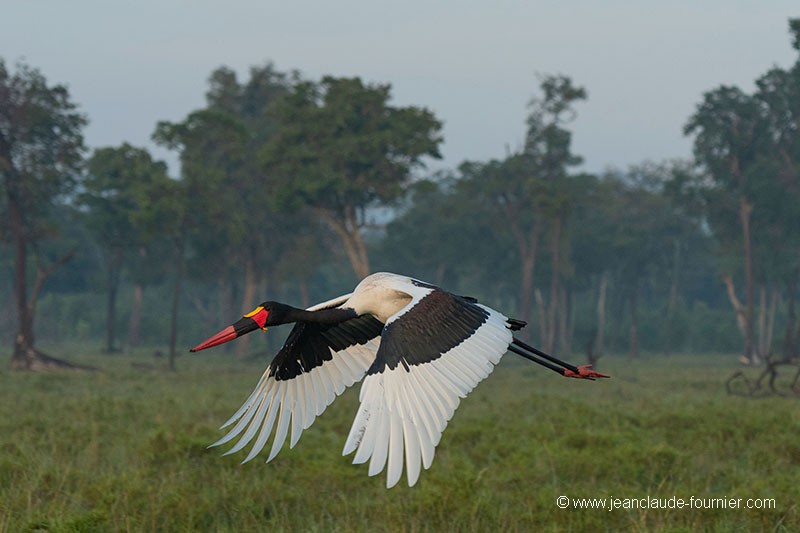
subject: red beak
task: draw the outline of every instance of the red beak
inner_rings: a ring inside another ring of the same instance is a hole
[[[216,346],[230,341],[236,338],[260,328],[265,329],[265,325],[268,313],[269,312],[260,306],[252,312],[246,315],[234,324],[228,327],[191,349],[190,352],[195,352]]]

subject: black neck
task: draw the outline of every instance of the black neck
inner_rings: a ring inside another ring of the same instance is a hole
[[[310,311],[294,308],[291,309],[290,316],[292,322],[310,322],[330,324],[336,324],[354,318],[359,315],[353,309],[345,308],[340,308],[326,309],[314,311]]]

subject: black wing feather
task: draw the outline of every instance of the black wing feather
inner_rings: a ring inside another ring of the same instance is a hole
[[[473,335],[490,315],[485,309],[463,298],[435,288],[400,317],[386,325],[383,331],[381,343],[374,362],[367,371],[368,375],[383,372],[386,367],[393,371],[400,363],[407,371],[410,365],[417,365],[435,360]]]
[[[324,362],[333,359],[332,351],[337,352],[355,345],[363,345],[381,334],[384,324],[370,315],[361,315],[337,324],[324,324],[308,322],[300,322],[296,323],[283,346],[271,362],[269,375],[278,380],[288,380],[322,365]]]

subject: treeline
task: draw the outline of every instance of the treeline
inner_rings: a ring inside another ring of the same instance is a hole
[[[86,152],[81,132],[87,121],[64,86],[50,85],[37,69],[19,63],[13,72],[0,60],[0,234],[1,306],[0,341],[12,347],[12,367],[25,368],[61,364],[37,350],[35,340],[103,340],[106,351],[167,344],[170,356],[268,298],[305,305],[346,292],[367,272],[388,270],[411,275],[478,298],[530,323],[525,334],[547,351],[584,353],[591,359],[610,352],[738,351],[751,363],[771,353],[797,357],[800,334],[795,308],[800,272],[800,60],[787,69],[774,67],[757,79],[755,92],[722,85],[703,94],[684,131],[694,140],[694,160],[643,164],[598,175],[577,172],[582,159],[572,151],[570,127],[590,93],[564,75],[543,76],[527,110],[525,145],[501,160],[464,162],[456,169],[430,175],[423,163],[439,156],[442,123],[427,108],[392,106],[389,86],[330,76],[315,81],[266,65],[251,68],[245,80],[224,66],[210,74],[205,105],[179,122],[161,122],[154,126],[153,141],[180,154],[180,176],[173,176],[144,149],[126,144]],[[793,47],[800,52],[800,20],[790,20]],[[246,336],[235,344],[241,355],[254,351]]]

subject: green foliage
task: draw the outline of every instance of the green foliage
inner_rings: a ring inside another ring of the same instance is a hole
[[[194,111],[182,123],[159,123],[154,134],[154,140],[168,148],[180,150],[182,181],[188,201],[191,198],[191,207],[186,206],[185,215],[193,230],[192,234],[202,240],[210,240],[216,247],[231,239],[234,246],[243,244],[247,235],[248,210],[237,204],[248,197],[242,187],[249,189],[243,170],[247,156],[246,145],[248,133],[243,125],[237,118],[213,109]]]
[[[38,357],[34,344],[33,322],[39,293],[50,274],[74,255],[74,249],[63,252],[51,262],[43,261],[46,254],[40,253],[41,245],[48,238],[59,234],[59,221],[56,215],[63,212],[63,200],[76,184],[76,178],[82,164],[83,141],[82,130],[87,121],[72,102],[66,87],[59,85],[49,86],[40,71],[19,63],[13,76],[0,58],[0,199],[0,239],[12,243],[14,262],[13,288],[16,314],[16,327],[12,365],[28,369]],[[33,284],[28,284],[28,267],[29,251],[34,256],[35,272]]]
[[[542,179],[551,181],[563,177],[567,167],[577,165],[583,160],[571,152],[571,132],[563,127],[574,119],[577,115],[573,107],[574,103],[587,99],[589,93],[582,87],[575,86],[569,77],[562,75],[551,75],[542,77],[540,85],[542,96],[533,98],[529,104],[530,112],[527,119],[527,133],[524,154],[530,158],[529,164],[533,165],[533,174]]]
[[[87,163],[87,174],[82,183],[83,192],[76,198],[83,211],[86,228],[92,233],[100,251],[106,271],[106,289],[108,294],[107,315],[107,351],[115,351],[115,323],[117,291],[124,271],[130,271],[132,279],[141,286],[152,279],[154,269],[145,259],[148,253],[154,253],[160,240],[153,237],[153,229],[143,222],[151,219],[164,199],[159,185],[169,183],[166,164],[153,160],[147,151],[125,143],[121,146],[97,149]]]
[[[796,254],[792,251],[788,257],[777,257],[774,252],[781,249],[797,249],[797,233],[788,228],[797,226],[800,197],[800,173],[797,169],[800,158],[800,138],[797,133],[800,122],[800,59],[789,69],[773,68],[756,80],[757,91],[751,95],[736,87],[721,86],[705,94],[702,102],[686,124],[685,133],[694,135],[694,149],[697,162],[706,172],[693,178],[694,196],[704,204],[706,216],[723,251],[737,256],[742,245],[742,237],[738,229],[742,197],[752,206],[753,243],[761,262],[756,273],[763,281],[784,278],[798,265]],[[793,32],[797,32],[797,20],[792,20],[789,25]]]
[[[0,57],[0,241],[10,241],[12,235],[24,234],[25,240],[52,237],[58,233],[58,220],[54,218],[54,205],[60,203],[74,189],[83,163],[82,159],[84,150],[82,131],[88,119],[79,111],[64,85],[49,85],[40,71],[23,63],[18,63],[15,72],[9,70]]]
[[[408,197],[408,208],[400,213],[387,226],[385,235],[375,248],[378,263],[375,268],[401,272],[447,287],[454,291],[468,292],[474,296],[486,296],[499,303],[505,295],[514,293],[514,278],[516,274],[507,234],[496,226],[496,213],[467,181],[448,176],[434,181],[420,181],[413,186]]]
[[[366,246],[361,232],[370,224],[367,209],[387,205],[400,198],[411,179],[412,170],[422,166],[423,156],[439,157],[438,146],[442,140],[438,133],[442,125],[429,110],[415,107],[394,107],[389,105],[390,85],[366,85],[358,78],[338,78],[326,76],[320,82],[298,81],[291,88],[290,92],[268,109],[268,114],[280,125],[261,151],[261,160],[271,194],[271,204],[284,213],[307,207],[317,220],[326,224],[338,238],[357,276],[364,277],[371,271]]]
[[[23,63],[17,64],[16,72],[10,72],[0,57],[0,178],[6,199],[12,198],[26,215],[27,223],[35,227],[35,222],[55,200],[69,192],[74,186],[81,167],[84,148],[82,130],[87,123],[87,117],[79,112],[66,87],[62,85],[49,85],[40,71]]]
[[[294,450],[284,449],[270,465],[258,460],[240,466],[242,454],[226,457],[206,446],[221,435],[216,428],[243,402],[262,370],[262,363],[244,364],[213,356],[184,360],[181,374],[168,374],[129,366],[136,359],[81,355],[77,360],[105,366],[105,372],[72,375],[0,373],[0,529],[68,531],[149,530],[186,531],[377,531],[622,530],[653,531],[698,530],[795,530],[800,527],[796,476],[800,452],[793,429],[800,421],[795,399],[775,398],[753,401],[725,395],[723,381],[734,369],[723,359],[709,356],[637,361],[611,357],[601,361],[613,379],[600,383],[565,380],[508,355],[498,369],[464,400],[444,434],[431,469],[423,473],[417,486],[385,489],[382,477],[369,478],[364,465],[353,465],[339,453],[357,406],[357,389],[347,391],[307,430]],[[643,510],[639,509],[591,510],[559,509],[554,502],[561,494],[573,498],[710,498],[714,497],[775,498],[776,509]]]
[[[124,247],[133,247],[139,244],[142,239],[136,236],[137,227],[135,220],[137,212],[146,210],[148,206],[140,202],[150,191],[146,190],[154,181],[167,178],[167,168],[163,162],[153,160],[146,150],[124,143],[118,147],[109,147],[97,149],[87,163],[87,175],[82,182],[83,192],[78,196],[79,203],[89,213],[85,224],[95,235],[99,243],[109,248]]]
[[[419,165],[422,156],[439,157],[438,146],[442,140],[438,133],[442,125],[430,111],[415,107],[396,108],[389,105],[390,85],[365,85],[359,78],[337,78],[326,76],[318,83],[303,81],[294,85],[291,92],[270,109],[270,114],[281,126],[262,152],[262,160],[270,176],[278,201],[284,205],[297,206],[299,202],[338,211],[348,206],[362,208],[376,201],[387,202],[398,197],[410,178],[410,171]]]
[[[702,102],[686,124],[684,131],[687,135],[695,133],[694,151],[697,162],[708,168],[711,177],[726,189],[743,192],[745,186],[744,175],[759,153],[757,140],[761,134],[763,126],[756,101],[737,87],[721,86],[716,89],[705,93]]]
[[[159,122],[154,137],[158,143],[180,151],[182,166],[182,181],[191,200],[186,213],[193,260],[203,262],[203,269],[189,269],[193,277],[213,280],[224,274],[240,275],[234,263],[266,261],[270,250],[274,250],[277,217],[270,207],[271,192],[264,173],[257,164],[258,153],[273,134],[276,123],[265,114],[268,108],[283,97],[288,90],[286,75],[275,70],[271,64],[250,69],[250,79],[245,83],[239,83],[234,72],[223,67],[210,74],[207,107],[193,112],[179,123]],[[222,256],[229,261],[212,261]]]
[[[792,35],[792,45],[796,50],[800,51],[800,18],[789,19],[790,32]]]

